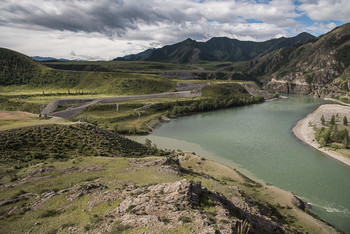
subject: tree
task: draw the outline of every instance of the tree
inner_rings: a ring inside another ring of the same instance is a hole
[[[330,121],[330,125],[335,125],[335,117],[333,114]]]
[[[323,114],[321,117],[322,126],[323,125],[325,125],[325,119]]]
[[[349,136],[348,136],[344,138],[342,142],[345,148],[348,148],[349,142]]]
[[[153,147],[152,146],[152,141],[147,138],[146,138],[145,142],[145,146],[149,148]]]
[[[347,118],[348,117],[344,116],[343,121],[343,125],[346,126],[347,126],[348,122]]]
[[[119,124],[115,124],[113,127],[113,131],[116,133],[118,133],[119,126],[117,125]]]

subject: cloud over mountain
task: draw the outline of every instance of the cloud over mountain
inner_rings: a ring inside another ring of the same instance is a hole
[[[34,37],[43,40],[40,35],[45,32],[55,39],[60,37],[64,39],[78,37],[82,35],[101,40],[111,40],[120,54],[126,49],[128,53],[147,48],[151,44],[162,45],[174,43],[188,37],[198,40],[206,40],[214,36],[225,36],[245,40],[261,41],[282,36],[291,36],[309,29],[313,32],[321,33],[329,30],[316,25],[334,25],[330,20],[346,21],[350,19],[349,12],[349,4],[344,0],[302,0],[298,1],[288,0],[237,0],[233,1],[217,0],[179,0],[175,1],[165,0],[69,0],[3,0],[0,4],[0,30],[13,31],[15,35],[17,44],[24,43],[18,37],[26,31],[31,31],[29,37]],[[5,42],[9,43],[6,32],[0,38],[1,43]],[[127,46],[129,41],[140,45],[135,47]],[[80,48],[67,48],[67,51],[78,50]],[[302,18],[307,18],[309,22],[303,23]]]

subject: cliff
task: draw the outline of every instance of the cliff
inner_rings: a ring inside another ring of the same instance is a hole
[[[337,28],[302,45],[291,48],[283,48],[277,51],[255,59],[250,61],[243,65],[242,70],[257,77],[264,82],[264,89],[270,89],[277,90],[283,93],[300,94],[309,94],[321,97],[329,97],[342,95],[349,91],[350,69],[350,22]]]

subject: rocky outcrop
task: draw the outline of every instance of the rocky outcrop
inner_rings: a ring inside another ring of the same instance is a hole
[[[242,66],[242,71],[247,73],[264,81],[264,88],[278,91],[282,93],[295,94],[308,94],[320,97],[325,97],[340,96],[346,94],[349,90],[349,69],[350,64],[349,60],[350,48],[350,24],[348,23],[336,28],[330,32],[320,36],[317,38],[302,45],[291,48],[284,48],[248,62]]]
[[[305,83],[298,83],[290,82],[282,80],[275,80],[273,79],[265,85],[264,84],[264,89],[268,90],[272,90],[277,91],[281,93],[288,94],[302,94],[307,95],[311,93],[312,91],[310,85],[309,85]]]
[[[250,231],[253,233],[261,232],[266,233],[282,233],[286,231],[296,232],[285,225],[278,224],[278,213],[273,215],[267,205],[254,203],[252,198],[246,200],[246,195],[238,187],[232,188],[238,193],[236,197],[227,198],[220,193],[203,188],[199,182],[184,179],[179,181],[154,185],[143,187],[132,186],[122,192],[123,200],[118,207],[109,214],[115,217],[110,222],[120,222],[122,225],[141,228],[146,226],[155,230],[174,229],[186,223],[193,223],[197,229],[195,233],[217,233],[219,229],[221,233],[235,233],[245,219],[249,223]],[[104,227],[103,230],[108,231],[112,228],[113,224]]]
[[[303,211],[306,211],[307,209],[311,209],[312,207],[309,203],[305,202],[298,197],[294,195],[293,199],[292,200],[293,205],[295,205],[295,206]]]
[[[312,95],[316,97],[323,97],[332,98],[336,96],[340,96],[345,94],[345,93],[337,84],[333,83],[325,85],[320,85],[314,84],[310,85],[305,82],[288,81],[282,80],[277,80],[273,79],[270,81],[265,85],[264,84],[264,89],[277,91],[281,93],[288,94],[293,94]]]
[[[268,100],[273,98],[273,94],[272,94],[267,91],[260,88],[259,87],[256,83],[240,83],[249,93],[251,95],[257,97],[255,96],[260,96],[264,97],[264,100]]]

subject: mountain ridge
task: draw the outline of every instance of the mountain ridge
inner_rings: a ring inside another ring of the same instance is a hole
[[[306,43],[294,48],[283,48],[276,51],[254,59],[245,63],[242,67],[241,71],[262,80],[266,89],[273,89],[284,93],[311,94],[318,97],[330,97],[343,95],[350,90],[349,82],[350,70],[350,23],[347,23],[325,34],[311,40]]]
[[[126,60],[127,61],[159,61],[175,63],[193,63],[201,61],[230,61],[234,62],[239,61],[246,61],[284,47],[292,47],[296,45],[304,43],[315,38],[314,36],[305,32],[293,37],[287,38],[283,37],[262,42],[246,41],[242,41],[225,37],[214,37],[205,42],[198,42],[189,38],[181,42],[155,49],[146,53],[142,52],[137,56],[132,55],[114,59],[114,61]]]

